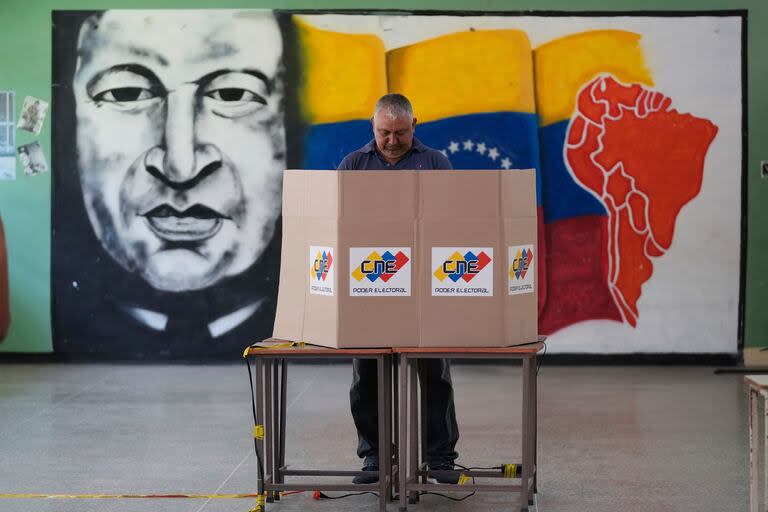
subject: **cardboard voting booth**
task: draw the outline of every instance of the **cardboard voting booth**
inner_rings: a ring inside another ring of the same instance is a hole
[[[536,280],[537,232],[535,174],[534,170],[348,171],[288,170],[284,172],[282,255],[277,308],[273,337],[337,348],[425,346],[458,347],[481,346],[494,347],[528,343],[537,340],[537,285]]]

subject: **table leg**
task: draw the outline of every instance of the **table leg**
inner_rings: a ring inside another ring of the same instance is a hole
[[[270,425],[272,431],[271,438],[271,466],[270,470],[271,476],[271,482],[275,484],[279,483],[278,474],[279,443],[281,434],[279,425],[280,415],[280,388],[279,373],[280,359],[271,359],[272,373],[271,405],[270,409],[272,414]],[[272,496],[274,501],[279,501],[280,497],[280,491],[275,491]]]
[[[538,382],[537,357],[534,357],[533,362],[534,362],[532,381],[533,390],[532,391],[533,401],[532,405],[533,413],[532,423],[533,425],[532,429],[533,439],[533,468],[534,472],[533,479],[533,491],[534,495],[538,492],[537,488],[538,466],[537,460],[538,444],[537,440],[538,424],[537,420],[538,398],[538,391],[537,393]]]
[[[278,459],[278,468],[281,468],[285,466],[285,454],[287,419],[287,375],[288,361],[284,359],[280,360],[281,372],[280,401],[280,435]],[[278,477],[278,482],[282,484],[284,481],[284,477],[280,471]]]
[[[384,385],[385,409],[387,413],[385,424],[386,428],[384,441],[387,448],[387,456],[385,459],[385,477],[387,482],[386,489],[386,502],[392,502],[392,492],[393,482],[392,478],[393,472],[392,462],[393,458],[392,409],[392,355],[386,355],[384,358],[384,376],[385,380]]]
[[[749,441],[750,473],[750,512],[758,512],[758,478],[759,464],[758,457],[757,434],[758,413],[757,408],[757,391],[750,387],[749,391],[750,395]]]
[[[763,488],[764,496],[763,494],[764,501],[763,510],[768,512],[768,399],[768,394],[762,389],[760,393],[764,407],[764,419],[763,423],[764,435],[764,453],[763,460],[765,465],[764,470],[764,483]]]
[[[386,512],[386,474],[385,469],[387,465],[386,460],[390,455],[391,447],[386,445],[385,438],[386,422],[388,419],[386,414],[385,383],[385,378],[384,373],[386,369],[384,362],[384,356],[381,355],[376,358],[377,364],[378,423],[379,465],[379,494],[380,512]]]
[[[391,383],[392,391],[391,395],[392,405],[391,409],[392,413],[392,432],[394,440],[393,446],[394,450],[394,460],[392,486],[393,486],[393,497],[399,490],[399,478],[395,478],[394,471],[394,466],[397,466],[399,472],[400,465],[399,446],[399,390],[397,386],[399,385],[399,362],[394,354],[392,353],[390,362],[392,370],[391,375]]]
[[[420,452],[421,456],[420,461],[420,465],[427,461],[427,399],[428,401],[426,384],[427,380],[424,365],[420,365],[418,359],[414,359],[414,364],[418,369],[420,393],[420,404],[419,408],[420,412],[419,419],[420,447]],[[427,478],[426,474],[422,478],[422,484],[427,484]],[[420,468],[417,465],[417,470]]]
[[[264,429],[265,435],[265,484],[269,485],[274,483],[273,462],[274,435],[273,422],[273,404],[274,400],[273,393],[273,379],[274,359],[268,357],[265,367],[264,385],[265,391],[265,425]],[[267,502],[273,502],[273,492],[267,491]]]
[[[255,376],[256,398],[256,427],[263,427],[263,409],[264,403],[263,395],[264,391],[263,380],[263,367],[264,363],[261,357],[255,358]],[[260,497],[264,494],[264,476],[261,470],[263,467],[264,439],[256,436],[255,441],[257,454],[262,463],[257,470],[257,493]],[[257,464],[260,462],[257,460]]]
[[[407,359],[402,353],[399,357],[399,393],[400,397],[399,404],[400,413],[398,426],[399,430],[399,440],[398,444],[399,460],[399,468],[398,473],[400,501],[400,512],[407,512],[408,497],[407,494],[407,480],[410,473],[408,457],[408,421],[410,418],[408,412],[408,374]]]
[[[403,354],[400,356],[406,358],[406,365],[409,376],[409,384],[408,388],[409,398],[409,409],[408,416],[410,433],[408,437],[409,441],[408,445],[409,449],[409,462],[408,466],[409,470],[407,477],[410,481],[416,482],[417,474],[420,464],[419,453],[419,446],[421,442],[419,432],[419,424],[420,420],[418,410],[418,388],[419,382],[417,376],[417,360]],[[417,503],[419,498],[418,492],[412,492],[409,495],[409,503]]]
[[[519,499],[519,507],[522,512],[528,512],[529,496],[529,490],[528,483],[531,472],[531,466],[530,433],[530,371],[531,365],[530,358],[523,358],[522,381],[522,413],[521,432],[522,456],[521,489]]]

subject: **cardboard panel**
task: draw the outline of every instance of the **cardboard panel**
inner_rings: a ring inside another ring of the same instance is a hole
[[[340,182],[339,186],[340,216],[346,219],[373,218],[382,220],[391,219],[408,220],[416,217],[418,205],[418,187],[417,172],[413,171],[338,171]]]
[[[500,220],[496,215],[484,218],[456,219],[446,223],[445,218],[423,219],[420,226],[419,260],[424,270],[421,286],[422,298],[420,305],[421,313],[420,346],[501,346],[504,342],[503,299],[499,291],[500,275],[504,259],[498,257],[503,246],[500,242],[501,228]],[[492,261],[481,268],[459,263],[468,260],[472,255],[481,258],[485,255]],[[449,292],[442,294],[440,290],[447,290],[460,285],[463,295]],[[444,269],[454,272],[447,276],[439,271]],[[436,258],[437,253],[442,253],[442,258]]]
[[[400,220],[378,220],[363,216],[356,220],[344,220],[339,224],[343,250],[346,254],[357,253],[358,257],[350,260],[346,271],[340,275],[340,308],[342,315],[339,334],[342,346],[373,347],[414,346],[418,345],[419,327],[419,302],[418,273],[415,266],[416,232],[413,218]],[[409,260],[393,273],[377,276],[374,260],[382,261],[385,257],[396,258],[401,253],[400,258]],[[353,295],[353,288],[374,292],[380,290],[377,295]],[[409,295],[387,295],[388,290],[404,288]],[[376,286],[375,290],[366,290],[365,286]],[[410,279],[403,281],[404,276],[410,275]]]

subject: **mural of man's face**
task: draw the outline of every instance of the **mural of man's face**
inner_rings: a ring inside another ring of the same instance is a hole
[[[80,31],[77,67],[73,84],[76,107],[79,173],[87,212],[99,240],[110,255],[125,268],[140,275],[157,290],[178,291],[206,288],[224,277],[243,272],[259,258],[272,237],[280,206],[281,175],[285,164],[285,139],[282,112],[283,85],[280,78],[282,42],[278,25],[271,12],[185,11],[109,11],[86,22]]]

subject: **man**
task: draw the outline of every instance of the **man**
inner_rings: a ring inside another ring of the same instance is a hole
[[[405,96],[398,94],[387,94],[378,100],[372,120],[374,139],[360,149],[347,155],[339,165],[338,170],[407,170],[452,169],[451,164],[445,155],[424,145],[413,135],[417,120],[414,116],[411,104]],[[420,373],[426,384],[427,408],[426,428],[427,436],[427,462],[432,470],[452,470],[457,455],[455,448],[459,435],[455,412],[449,362],[445,360],[426,360],[421,362]],[[358,431],[358,456],[364,459],[363,471],[378,471],[379,464],[378,455],[377,370],[375,360],[353,360],[353,381],[350,392],[351,411]],[[373,483],[379,479],[374,476],[357,476],[353,481],[358,484]],[[457,479],[449,478],[438,478],[440,483],[456,483]]]
[[[262,259],[275,234],[280,212],[282,170],[286,167],[286,140],[284,123],[283,38],[275,13],[263,11],[197,10],[153,11],[119,10],[93,15],[82,24],[77,41],[77,59],[72,85],[76,125],[76,163],[85,211],[101,247],[118,266],[148,286],[130,283],[117,307],[149,332],[167,336],[157,347],[174,338],[187,347],[207,341],[213,351],[216,339],[240,326],[262,307],[265,298],[253,281],[234,282]],[[236,343],[241,346],[260,333],[253,330]],[[229,282],[230,291],[215,291]]]

